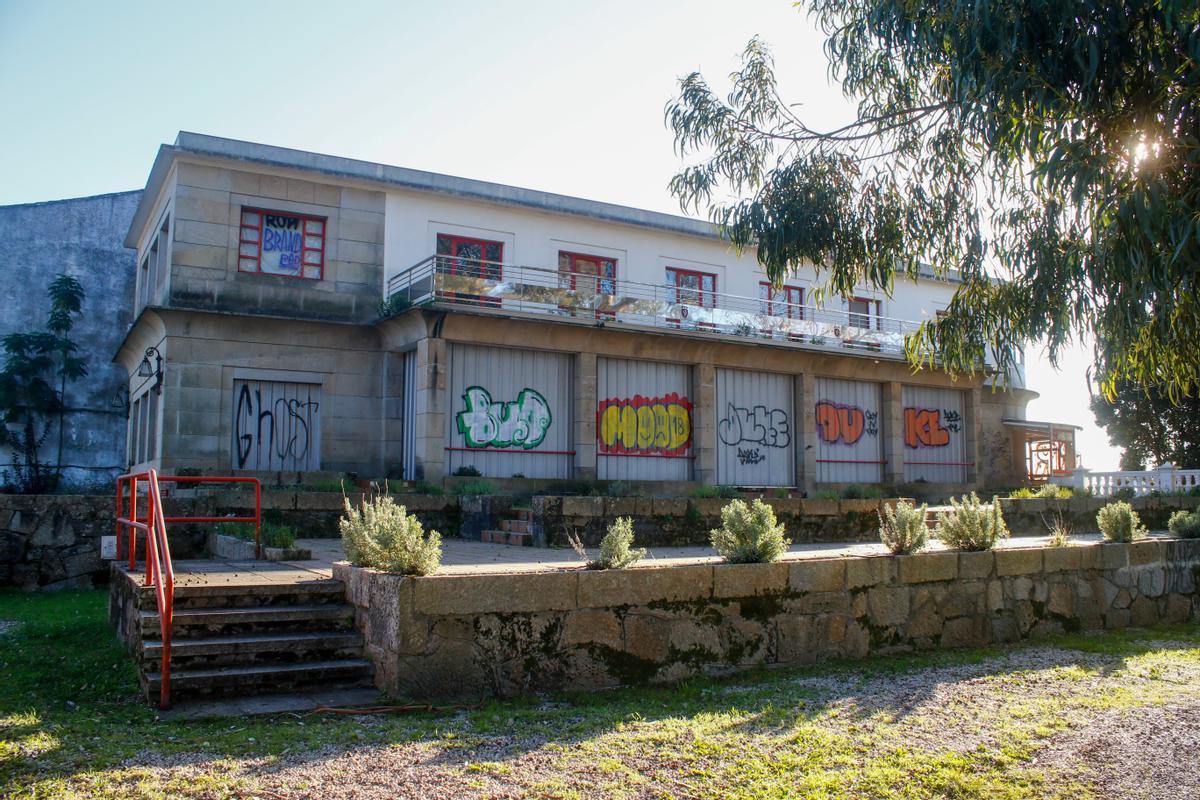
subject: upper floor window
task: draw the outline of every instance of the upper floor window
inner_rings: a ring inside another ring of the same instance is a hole
[[[499,280],[502,274],[503,250],[503,243],[499,242],[447,234],[437,234],[437,256],[448,256],[453,258],[441,260],[449,273],[491,280]]]
[[[760,282],[759,297],[760,313],[768,316],[783,317],[793,319],[804,319],[804,292],[803,288],[791,286],[784,286],[777,289],[768,282]]]
[[[711,308],[715,308],[715,295],[717,276],[713,274],[677,268],[666,268],[666,281],[668,288],[668,302]]]
[[[558,264],[562,287],[589,294],[614,295],[617,264],[615,259],[569,252],[560,251]]]
[[[853,297],[848,300],[849,325],[853,327],[869,329],[873,327],[877,329],[882,329],[881,310],[881,301],[860,297]]]
[[[321,280],[323,276],[326,219],[289,213],[242,208],[239,247],[239,271]]]

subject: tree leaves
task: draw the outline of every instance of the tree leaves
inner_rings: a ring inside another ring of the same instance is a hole
[[[845,295],[864,282],[889,292],[897,275],[960,273],[963,281],[945,318],[926,324],[908,345],[912,361],[971,372],[992,352],[1002,371],[1016,367],[1017,347],[1044,338],[1053,361],[1073,339],[1092,336],[1102,390],[1113,396],[1118,381],[1159,388],[1172,400],[1200,389],[1200,290],[1200,9],[1176,2],[906,2],[902,0],[812,0],[808,12],[824,32],[831,73],[858,104],[858,119],[834,131],[813,131],[780,99],[768,47],[752,39],[723,100],[697,72],[685,77],[665,113],[680,154],[700,156],[669,184],[685,210],[705,208],[737,248],[756,247],[759,261],[776,283],[804,263],[816,266],[827,294]]]

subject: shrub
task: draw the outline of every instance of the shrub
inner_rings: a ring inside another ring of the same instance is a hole
[[[1135,499],[1136,493],[1132,487],[1124,486],[1126,487],[1121,487],[1114,491],[1111,496],[1114,500],[1121,501],[1127,501]]]
[[[712,546],[725,561],[732,563],[767,563],[777,561],[791,542],[784,537],[784,526],[778,523],[771,507],[757,498],[749,504],[742,500],[733,500],[721,510],[722,527],[709,532]]]
[[[643,548],[632,548],[634,537],[631,517],[620,517],[610,524],[605,535],[601,541],[599,557],[587,563],[588,569],[621,569],[631,566],[643,558],[647,551]]]
[[[290,548],[294,545],[296,538],[294,529],[290,526],[275,522],[263,520],[260,529],[260,542],[263,547],[282,548]],[[238,539],[251,542],[255,541],[255,527],[253,523],[230,523],[217,526],[218,533],[231,536]]]
[[[863,497],[864,493],[862,487],[854,483],[843,488],[841,492],[841,498],[846,499],[859,499]]]
[[[1107,504],[1097,513],[1097,524],[1106,540],[1117,542],[1130,542],[1146,535],[1147,531],[1141,524],[1139,516],[1129,503],[1124,501]]]
[[[441,537],[437,531],[431,531],[426,535],[417,517],[408,514],[403,506],[397,505],[391,497],[385,495],[363,500],[357,508],[353,507],[348,498],[344,500],[344,514],[339,523],[343,545],[349,561],[356,566],[375,568],[386,572],[410,575],[429,575],[439,567],[441,558]]]
[[[702,485],[694,488],[691,492],[692,497],[699,498],[714,498],[733,499],[739,497],[739,493],[736,487],[723,485]]]
[[[616,480],[608,484],[605,492],[608,497],[622,497],[629,496],[631,492],[629,485],[625,482],[620,480]]]
[[[1047,525],[1050,535],[1048,544],[1052,547],[1061,547],[1068,546],[1071,529],[1064,516],[1060,513],[1055,513],[1052,518],[1052,521],[1047,521],[1043,517],[1043,522]]]
[[[415,493],[436,496],[444,495],[444,489],[438,485],[430,483],[424,480],[419,480],[415,482],[412,491]]]
[[[1000,540],[1007,537],[1009,533],[1003,518],[998,498],[994,497],[990,506],[982,504],[973,491],[969,496],[958,499],[950,498],[951,511],[938,513],[936,527],[936,537],[948,547],[962,550],[979,551],[993,549]]]
[[[880,521],[880,539],[892,554],[911,554],[922,550],[928,542],[929,530],[926,523],[927,505],[917,507],[906,501],[901,501],[893,505],[886,505],[878,512]]]
[[[458,495],[487,495],[494,494],[494,488],[493,484],[485,480],[473,481],[462,484],[457,489]]]
[[[1171,515],[1168,521],[1168,529],[1173,535],[1183,538],[1200,538],[1200,511],[1192,511],[1178,510]]]

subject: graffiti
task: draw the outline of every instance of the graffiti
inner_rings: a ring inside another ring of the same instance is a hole
[[[520,447],[527,450],[535,448],[542,443],[552,423],[552,416],[549,405],[543,396],[534,389],[523,388],[516,400],[511,402],[493,401],[488,391],[482,387],[472,386],[466,389],[463,395],[466,409],[456,415],[457,430],[463,435],[467,448],[495,448]]]
[[[950,431],[941,424],[941,411],[934,409],[922,409],[909,407],[904,409],[904,433],[905,445],[910,448],[935,447],[943,447],[948,445],[950,441]]]
[[[300,271],[303,236],[300,229],[302,220],[295,217],[271,214],[265,214],[263,218],[262,251],[264,261],[277,261],[277,266],[280,271],[296,272]]]
[[[878,412],[872,411],[864,411],[865,421],[866,419],[865,431],[867,435],[874,437],[878,435]]]
[[[840,442],[847,445],[853,445],[859,441],[865,432],[872,436],[877,436],[877,412],[865,412],[858,407],[839,404],[829,401],[819,401],[815,408],[816,425],[818,434],[823,441],[830,444]],[[869,429],[866,423],[869,415],[871,423]]]
[[[960,431],[962,422],[961,415],[958,411],[950,409],[944,409],[942,412],[944,417],[945,427],[947,430],[956,433]]]
[[[681,455],[689,448],[691,440],[691,402],[672,393],[662,397],[646,398],[639,395],[629,399],[607,399],[597,404],[597,434],[602,454],[642,454]]]
[[[744,448],[738,447],[737,454],[738,463],[742,465],[755,465],[767,460],[767,456],[756,448]]]
[[[780,409],[768,409],[761,405],[750,408],[737,407],[730,403],[727,407],[726,417],[718,422],[718,436],[725,445],[732,446],[745,442],[755,443],[770,447],[784,448],[790,446],[790,428],[786,412]]]
[[[263,408],[262,388],[255,388],[252,393],[249,383],[243,383],[238,394],[234,422],[234,435],[237,446],[237,468],[267,468],[275,461],[296,462],[297,466],[305,466],[313,445],[312,438],[319,406],[317,401],[294,398],[276,398],[269,408]]]

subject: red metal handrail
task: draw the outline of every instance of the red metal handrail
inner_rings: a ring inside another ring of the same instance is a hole
[[[165,709],[170,705],[171,636],[173,619],[174,575],[166,529],[166,522],[253,522],[255,526],[256,557],[261,559],[261,484],[257,478],[243,477],[159,476],[154,469],[143,472],[123,475],[116,479],[116,530],[119,561],[123,534],[127,533],[128,566],[131,571],[136,569],[137,530],[145,532],[146,585],[154,588],[159,619],[162,649],[160,693],[159,706]],[[254,486],[255,507],[253,516],[233,517],[167,517],[163,509],[160,482],[187,483],[250,483]],[[141,520],[138,515],[138,488],[140,481],[146,484],[146,516]]]

